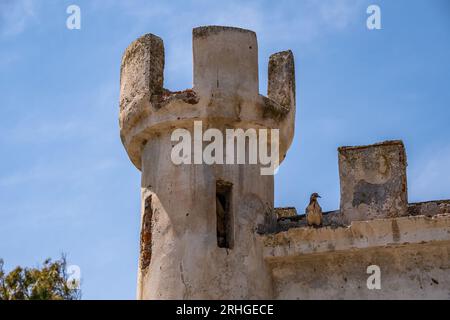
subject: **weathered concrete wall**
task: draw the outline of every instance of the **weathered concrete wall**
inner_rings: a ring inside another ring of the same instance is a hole
[[[430,299],[450,299],[450,242],[445,243],[392,248],[367,249],[342,253],[333,252],[325,254],[319,254],[302,259],[290,261],[280,261],[274,266],[273,273],[275,288],[274,299],[298,299],[302,300],[315,299],[323,300],[330,299]],[[377,264],[381,270],[381,290],[369,290],[366,283],[369,276],[366,272],[366,267]]]
[[[265,215],[273,206],[273,176],[260,176],[259,166],[233,166],[173,165],[170,159],[171,145],[169,132],[163,133],[148,141],[143,151],[143,171],[142,176],[143,204],[148,197],[152,197],[152,256],[148,268],[140,270],[139,291],[137,296],[141,299],[227,299],[269,298],[271,291],[270,276],[262,258],[262,245],[254,231],[259,224],[264,224]],[[216,183],[218,179],[231,183],[233,190],[231,205],[233,216],[233,248],[218,248],[216,234]]]
[[[308,226],[306,219],[306,215],[304,213],[298,214],[296,208],[275,208],[275,212],[277,217],[277,222],[275,226],[270,229],[268,233],[274,233],[288,230],[294,228],[304,227]],[[441,214],[450,214],[450,200],[439,200],[437,201],[431,201],[408,204],[407,211],[407,216],[419,216],[421,215],[431,217]],[[350,224],[343,221],[342,216],[339,210],[328,212],[323,212],[323,221],[322,226],[335,228],[340,227],[346,227]]]
[[[406,173],[406,155],[402,141],[388,141],[370,146],[350,147],[342,147],[338,149],[339,157],[339,170],[341,194],[340,206],[340,210],[343,220],[348,223],[359,220],[368,220],[378,218],[406,216],[408,203],[407,196]]]
[[[273,235],[264,235],[264,255],[272,270],[274,285],[274,298],[283,299],[450,299],[450,215],[439,215],[432,218],[421,216],[354,222],[348,228],[325,228],[317,229],[305,227],[292,229]],[[368,290],[366,283],[369,276],[366,272],[369,265],[378,265],[381,270],[381,290]]]
[[[259,95],[257,38],[254,32],[237,28],[212,26],[196,28],[193,32],[194,88],[180,92],[172,92],[163,88],[164,47],[161,39],[153,35],[145,35],[131,44],[123,56],[121,72],[121,93],[120,124],[122,141],[133,164],[142,171],[141,253],[138,274],[138,299],[259,299],[272,297],[272,280],[263,257],[262,243],[257,233],[273,216],[273,175],[261,175],[260,165],[238,164],[229,165],[185,164],[175,165],[170,157],[174,143],[170,138],[175,129],[185,128],[194,137],[194,121],[202,121],[203,129],[214,128],[224,133],[229,128],[280,129],[280,153],[283,159],[292,140],[294,131],[295,97],[293,54],[288,50],[271,57],[269,97]],[[216,183],[223,180],[232,186],[230,203],[232,243],[229,248],[218,247],[216,204]]]
[[[270,266],[274,283],[274,298],[281,299],[450,299],[450,204],[448,200],[408,204],[406,188],[406,157],[403,145],[399,140],[368,146],[339,148],[339,163],[341,183],[341,210],[324,213],[323,227],[316,229],[307,226],[305,215],[298,215],[294,208],[274,209],[279,221],[272,233],[264,235],[264,257]],[[367,286],[367,266],[377,265],[381,272],[381,290],[370,290]]]
[[[324,228],[305,227],[304,217],[297,216],[294,208],[273,210],[274,182],[272,175],[261,175],[260,165],[174,164],[170,158],[173,145],[171,135],[175,129],[184,128],[194,136],[194,121],[203,121],[203,130],[214,128],[223,133],[229,128],[278,129],[280,133],[280,163],[284,158],[294,136],[295,108],[295,75],[293,53],[288,51],[273,54],[268,62],[268,97],[259,94],[257,38],[254,32],[237,28],[213,26],[196,28],[193,32],[194,88],[173,93],[163,87],[164,47],[162,38],[149,34],[135,40],[126,50],[122,59],[120,109],[119,119],[121,139],[132,163],[142,172],[141,189],[141,237],[137,292],[137,299],[281,299],[450,298],[450,206],[448,201],[433,202],[408,205],[406,185],[406,157],[403,144],[397,141],[362,147],[344,147],[339,149],[339,163],[341,183],[341,210],[324,214]],[[219,244],[217,191],[223,184],[231,188],[228,202],[230,215],[228,247]],[[370,264],[381,267],[381,290],[368,290],[366,269]]]

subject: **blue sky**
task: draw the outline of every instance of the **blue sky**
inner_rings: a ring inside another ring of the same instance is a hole
[[[336,150],[338,146],[368,144],[390,139],[403,139],[408,153],[409,202],[450,198],[450,2],[446,0],[415,0],[377,1],[373,0],[235,1],[120,1],[0,0],[0,254],[9,270],[16,265],[35,266],[47,257],[57,258],[61,252],[66,252],[70,263],[81,267],[83,297],[89,299],[135,299],[139,241],[140,175],[129,160],[120,142],[118,127],[119,74],[121,55],[131,41],[143,34],[151,32],[164,38],[166,51],[165,87],[175,91],[192,87],[191,31],[193,27],[201,25],[229,25],[251,29],[257,32],[259,45],[260,91],[265,94],[269,54],[290,48],[295,54],[297,89],[297,112],[295,140],[277,176],[275,197],[277,206],[296,206],[301,212],[307,204],[310,193],[316,191],[322,195],[321,203],[325,210],[336,210],[339,205],[339,182]],[[371,4],[379,4],[382,15],[382,30],[369,31],[366,27],[366,8]],[[66,9],[71,3],[81,7],[81,30],[68,30]]]

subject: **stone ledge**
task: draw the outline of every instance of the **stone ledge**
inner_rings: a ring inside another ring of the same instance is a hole
[[[304,213],[298,214],[296,208],[292,207],[287,207],[283,208],[274,208],[274,212],[277,219],[277,224],[272,233],[276,233],[286,231],[292,228],[296,228],[307,227],[306,216]],[[450,200],[436,200],[434,201],[420,202],[408,204],[407,216],[423,216],[432,217],[441,214],[450,214]],[[329,227],[333,228],[344,227],[349,227],[343,220],[339,210],[334,211],[326,212],[323,213],[323,227]]]
[[[366,149],[370,149],[374,147],[383,146],[399,146],[404,147],[403,141],[399,140],[387,140],[385,141],[369,145],[353,146],[342,146],[338,148],[338,152],[345,151],[357,150]]]
[[[443,241],[450,241],[450,214],[431,216],[415,216],[365,221],[354,221],[350,226],[336,228],[326,227],[317,229],[309,227],[294,228],[287,231],[276,234],[262,236],[264,247],[264,258],[268,260],[280,258],[296,257],[311,254],[336,252],[350,250],[403,245]]]

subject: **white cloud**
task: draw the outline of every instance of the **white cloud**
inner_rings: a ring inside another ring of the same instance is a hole
[[[366,13],[363,4],[366,0],[324,0],[318,1],[307,0],[303,1],[280,1],[276,3],[270,2],[263,3],[256,1],[243,2],[239,1],[215,2],[195,1],[187,4],[182,8],[174,8],[177,4],[170,6],[166,3],[151,3],[143,1],[116,3],[123,7],[123,12],[136,18],[136,23],[151,25],[152,21],[157,21],[170,28],[170,32],[179,34],[187,24],[192,25],[230,25],[253,29],[259,33],[270,34],[275,40],[286,37],[303,40],[313,40],[317,35],[333,32],[341,31],[348,27],[351,23],[357,21],[359,17],[364,17]]]
[[[355,18],[357,14],[361,14],[362,17],[365,13],[365,10],[361,10],[362,6],[362,0],[329,0],[327,1],[323,1],[315,2],[318,6],[318,12],[320,15],[323,24],[331,28],[339,29],[343,29],[350,25],[352,21],[356,20]]]
[[[35,20],[36,16],[36,8],[35,1],[31,0],[2,0],[0,3],[0,36],[6,37],[13,36],[17,35],[23,32],[31,21]]]
[[[123,14],[133,17],[133,26],[126,26],[135,34],[154,33],[162,37],[165,43],[166,51],[166,85],[172,90],[181,90],[180,83],[188,88],[191,84],[192,74],[192,58],[191,29],[196,26],[209,25],[223,25],[240,27],[250,29],[257,32],[260,44],[280,50],[284,50],[300,43],[303,50],[320,47],[319,41],[321,37],[346,30],[366,14],[363,4],[365,0],[280,1],[276,2],[246,1],[227,1],[223,2],[195,1],[183,4],[168,2],[152,2],[140,1],[109,2],[109,8],[114,7]],[[104,10],[101,2],[93,2],[99,10]],[[170,86],[177,82],[177,87]]]

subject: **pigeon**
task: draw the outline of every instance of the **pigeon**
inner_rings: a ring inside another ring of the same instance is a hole
[[[314,226],[318,227],[322,225],[322,209],[319,204],[317,200],[319,198],[321,198],[318,193],[313,193],[310,197],[310,202],[307,208],[306,209],[306,219],[309,226]]]

